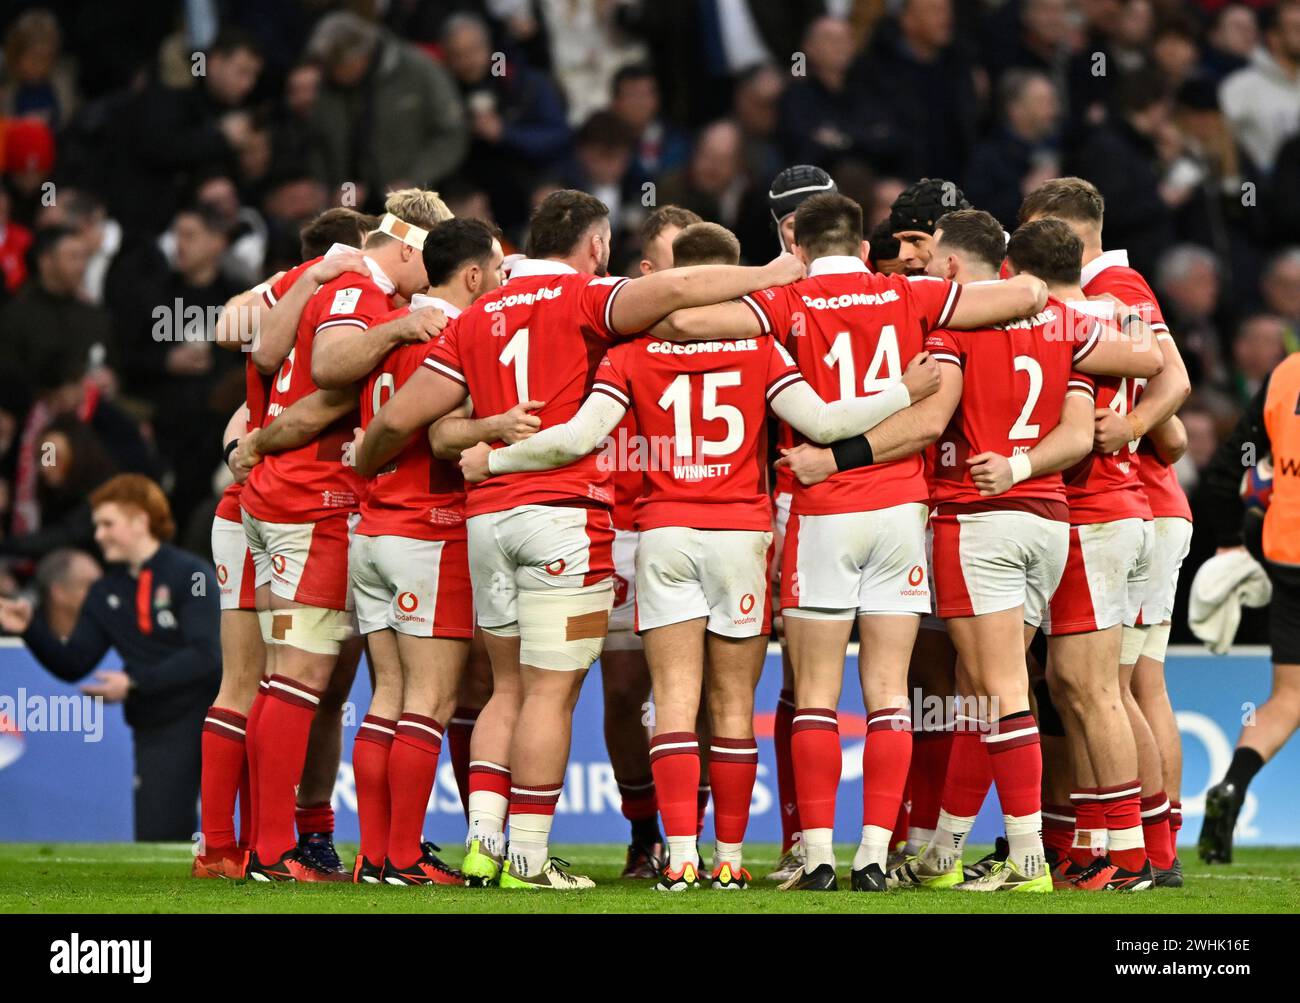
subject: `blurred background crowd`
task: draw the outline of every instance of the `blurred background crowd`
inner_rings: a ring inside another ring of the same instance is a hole
[[[1105,241],[1150,278],[1191,372],[1194,393],[1182,413],[1191,446],[1178,471],[1196,510],[1199,473],[1265,375],[1296,345],[1300,322],[1300,2],[1292,0],[136,0],[129,3],[7,0],[0,20],[0,594],[38,574],[42,557],[69,546],[94,551],[86,495],[116,471],[144,471],[165,484],[186,546],[203,554],[222,476],[220,432],[243,397],[242,355],[218,350],[205,338],[222,303],[269,275],[297,263],[299,226],[331,204],[375,210],[387,190],[414,184],[439,190],[455,214],[493,219],[521,247],[530,206],[557,186],[587,189],[610,205],[615,238],[611,272],[633,273],[640,256],[637,227],[654,207],[675,202],[736,231],[747,261],[764,262],[779,250],[767,205],[768,182],[785,164],[817,163],[880,224],[899,190],[921,176],[949,178],[1012,230],[1022,195],[1050,176],[1082,174],[1106,196]],[[1213,533],[1201,528],[1188,566],[1213,552]]]

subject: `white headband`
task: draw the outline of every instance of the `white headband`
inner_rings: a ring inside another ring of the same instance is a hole
[[[399,240],[415,249],[422,251],[428,231],[416,225],[404,221],[390,213],[385,213],[379,225],[378,230]]]

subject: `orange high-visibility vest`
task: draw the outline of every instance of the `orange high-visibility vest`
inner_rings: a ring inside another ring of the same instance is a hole
[[[1300,352],[1292,354],[1277,367],[1270,378],[1264,406],[1264,422],[1271,449],[1274,476],[1272,497],[1266,514],[1263,533],[1263,551],[1269,561],[1279,564],[1300,566]]]

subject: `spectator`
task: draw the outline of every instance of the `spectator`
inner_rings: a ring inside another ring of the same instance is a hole
[[[896,163],[885,165],[912,179],[924,176],[960,177],[976,137],[979,109],[976,80],[971,65],[954,44],[952,0],[903,0],[896,22],[881,21],[866,58],[866,94],[890,115],[901,150]]]
[[[1067,132],[1073,141],[1081,137],[1087,128],[1098,126],[1106,120],[1115,75],[1111,70],[1123,5],[1121,0],[1097,0],[1083,5],[1085,39],[1071,60],[1067,71],[1068,81],[1066,91],[1069,102],[1068,125]]]
[[[221,463],[221,433],[229,414],[242,398],[242,359],[235,353],[215,351],[209,337],[211,324],[224,304],[245,287],[223,276],[220,265],[229,243],[224,219],[208,207],[196,206],[181,210],[174,219],[170,234],[176,251],[170,270],[156,258],[144,264],[148,270],[161,265],[162,277],[150,281],[141,277],[132,326],[126,330],[128,388],[151,406],[159,452],[174,478],[170,490],[174,511],[183,526],[194,506],[209,494],[211,473]],[[223,382],[238,384],[234,400],[221,396]]]
[[[33,467],[36,473],[36,495],[37,517],[34,524],[18,523],[20,531],[0,541],[0,554],[36,560],[59,548],[70,547],[85,549],[94,546],[94,531],[88,499],[93,491],[108,480],[116,471],[112,461],[94,429],[75,414],[66,413],[55,416],[38,438]]]
[[[596,112],[576,133],[573,159],[562,175],[568,187],[588,191],[607,205],[610,211],[609,221],[616,243],[633,220],[628,217],[635,214],[633,207],[640,192],[629,174],[635,142],[635,133],[625,123],[610,112]]]
[[[803,39],[803,50],[807,56],[806,76],[797,77],[782,96],[780,107],[780,129],[787,163],[829,164],[839,158],[850,157],[873,163],[896,163],[900,148],[884,104],[863,100],[860,88],[851,85],[850,71],[854,58],[853,37],[847,20],[828,16],[813,21]]]
[[[750,177],[759,178],[774,177],[786,163],[777,144],[780,102],[785,86],[785,77],[771,65],[761,64],[743,73],[736,82],[734,108],[735,121],[743,133],[746,169]]]
[[[317,140],[312,171],[326,186],[336,190],[346,181],[355,185],[356,208],[369,204],[380,207],[385,191],[413,186],[434,187],[460,165],[467,150],[468,138],[461,106],[449,74],[418,49],[350,11],[336,11],[319,20],[307,45],[307,56],[323,65],[324,79],[312,118]]]
[[[447,66],[458,88],[471,138],[463,171],[484,187],[499,218],[509,227],[522,223],[526,215],[522,196],[531,177],[559,162],[568,148],[570,133],[561,96],[547,77],[516,59],[504,60],[498,68],[486,22],[472,14],[456,14],[447,20],[441,42]]]
[[[996,21],[990,25],[990,57],[985,61],[990,73],[996,75],[1012,69],[1034,70],[1047,75],[1059,89],[1064,86],[1066,69],[1071,53],[1070,3],[1066,0],[1024,0],[1018,4],[1010,4],[1005,7],[1007,21],[1018,14],[1009,42],[998,29],[1000,25]]]
[[[1200,54],[1194,26],[1180,19],[1164,22],[1155,33],[1152,50],[1153,63],[1163,74],[1169,87],[1175,91],[1197,73]]]
[[[631,169],[635,183],[653,180],[662,174],[681,168],[690,155],[690,143],[685,135],[662,120],[658,85],[652,69],[648,64],[634,64],[620,69],[613,78],[609,111],[623,123],[636,138]]]
[[[1155,282],[1163,315],[1175,337],[1193,385],[1224,385],[1229,377],[1223,361],[1225,347],[1221,340],[1216,319],[1220,295],[1220,270],[1216,257],[1204,247],[1185,244],[1173,247],[1161,256],[1155,274]]]
[[[75,231],[87,250],[89,255],[80,292],[83,299],[94,305],[102,305],[104,301],[104,290],[107,274],[122,245],[123,233],[121,225],[108,215],[106,207],[99,197],[86,191],[62,189],[57,205],[62,209],[64,222]]]
[[[218,174],[202,179],[189,203],[208,212],[217,226],[225,233],[227,245],[220,264],[222,274],[245,289],[263,279],[268,235],[266,222],[256,210],[242,205],[238,190],[229,176]],[[169,265],[174,266],[176,261],[175,227],[161,235],[159,245]]]
[[[1233,392],[1239,404],[1246,404],[1253,398],[1272,371],[1287,355],[1288,327],[1282,318],[1267,314],[1258,314],[1244,320],[1240,326],[1232,346],[1233,372],[1232,376]]]
[[[1172,205],[1186,200],[1186,192],[1171,192],[1163,188],[1165,147],[1157,144],[1167,141],[1171,132],[1171,102],[1159,72],[1153,70],[1128,75],[1117,88],[1113,117],[1090,135],[1089,141],[1076,151],[1072,172],[1093,182],[1106,200],[1106,245],[1128,250],[1131,265],[1142,273],[1153,270],[1159,253],[1174,241]]]
[[[660,201],[675,204],[695,212],[703,218],[734,228],[750,182],[744,173],[742,137],[739,127],[732,121],[724,120],[714,123],[702,130],[691,158],[685,169],[666,179],[659,187]]]
[[[1232,73],[1248,65],[1259,43],[1258,23],[1255,12],[1249,7],[1240,3],[1229,3],[1220,8],[1215,14],[1201,59],[1202,74],[1216,84]]]
[[[41,559],[35,570],[34,579],[39,603],[54,637],[64,640],[72,634],[78,615],[90,588],[102,575],[102,570],[94,558],[87,552],[69,547],[54,550]]]
[[[1269,262],[1260,285],[1265,308],[1283,319],[1294,330],[1300,330],[1300,245],[1283,250]],[[1288,350],[1295,350],[1294,344]]]
[[[1220,104],[1238,141],[1257,169],[1269,175],[1273,170],[1278,152],[1286,140],[1300,130],[1300,0],[1281,0],[1276,10],[1266,13],[1265,47],[1255,51],[1251,65],[1229,75],[1220,86]]]
[[[260,76],[263,61],[255,44],[247,35],[224,29],[204,55],[204,72],[195,85],[183,90],[170,89],[155,81],[120,111],[117,124],[119,140],[109,147],[122,159],[115,178],[104,190],[111,213],[129,231],[137,228],[155,234],[163,229],[188,191],[192,192],[200,175],[223,169],[235,170],[239,154],[252,136],[252,117],[244,107]]]
[[[73,73],[61,59],[62,37],[56,17],[46,8],[32,8],[15,19],[6,33],[4,41],[4,73],[0,80],[0,117],[38,118],[53,130],[68,122],[77,100]]]
[[[1046,75],[1033,70],[1009,70],[999,83],[1003,120],[1002,127],[975,147],[965,177],[964,190],[973,203],[996,217],[1008,231],[1015,228],[1020,203],[1024,196],[1044,181],[1060,175],[1060,160],[1055,141],[1060,105],[1055,87]]]
[[[81,300],[79,293],[84,283],[89,254],[84,241],[68,226],[50,226],[37,232],[31,252],[37,271],[20,293],[0,310],[0,356],[9,370],[32,384],[42,370],[53,370],[57,359],[66,358],[92,369],[115,365],[117,353],[108,311]]]
[[[610,3],[599,0],[572,0],[562,3],[548,2],[538,3],[551,69],[568,111],[568,122],[575,128],[593,113],[605,107],[616,72],[623,66],[643,62],[649,54],[643,42],[623,29],[625,4]]]

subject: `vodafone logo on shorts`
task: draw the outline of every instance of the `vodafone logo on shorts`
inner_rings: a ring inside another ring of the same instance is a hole
[[[900,596],[929,596],[929,590],[921,584],[925,581],[925,569],[919,565],[914,565],[908,573],[907,580],[910,588],[900,590]]]
[[[402,591],[396,597],[395,602],[399,612],[394,615],[397,620],[403,622],[410,622],[423,623],[427,621],[424,615],[416,612],[419,605],[419,599],[412,591]]]
[[[564,559],[559,559],[543,566],[547,573],[552,576],[557,576],[562,575],[567,565]]]
[[[278,574],[283,574],[285,570],[287,562],[283,555],[277,554],[272,556],[271,563],[274,571]]]
[[[229,577],[227,567],[223,564],[218,564],[216,570],[216,576],[219,584],[224,586],[227,582]]]
[[[628,580],[617,574],[613,574],[614,592],[614,606],[623,606],[627,601],[629,589],[629,584]]]
[[[733,625],[743,625],[757,622],[757,616],[751,615],[756,603],[756,597],[751,593],[746,593],[742,597],[739,603],[739,609],[742,615],[737,618],[733,618]]]

